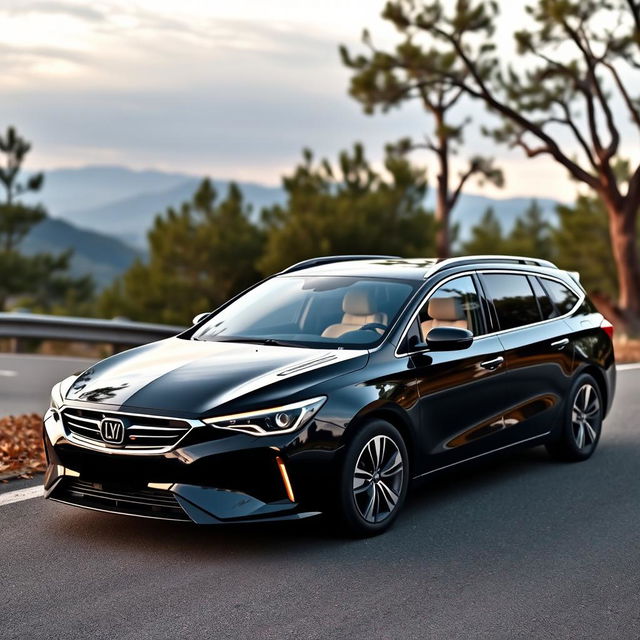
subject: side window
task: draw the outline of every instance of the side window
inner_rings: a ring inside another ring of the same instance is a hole
[[[469,330],[475,335],[479,335],[483,332],[482,315],[480,300],[471,276],[463,276],[451,280],[440,286],[429,298],[420,311],[419,318],[421,337],[424,341],[431,328],[443,326],[464,328]]]
[[[578,296],[567,287],[558,281],[545,278],[541,278],[544,286],[557,308],[560,315],[563,315],[571,311],[578,301]]]
[[[509,274],[485,273],[483,279],[489,294],[493,300],[501,330],[514,328],[537,322],[542,319],[535,296],[529,282],[528,278],[524,275]]]
[[[559,315],[556,311],[554,306],[547,292],[545,291],[536,277],[531,277],[530,281],[537,299],[543,319],[550,319]]]

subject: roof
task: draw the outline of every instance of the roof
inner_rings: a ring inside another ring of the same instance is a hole
[[[492,256],[488,255],[476,256],[464,256],[441,260],[434,258],[405,258],[389,256],[353,256],[334,256],[311,259],[295,264],[285,270],[279,275],[342,276],[396,278],[421,280],[432,274],[457,267],[483,267],[528,266],[543,270],[558,269],[554,264],[545,260],[518,256]]]
[[[336,257],[335,261],[315,263],[311,260],[306,262],[311,263],[308,267],[301,263],[283,271],[281,275],[346,276],[360,276],[411,279],[423,279],[426,273],[434,267],[437,261],[436,259],[422,258],[415,259],[395,258],[368,258],[343,261]]]

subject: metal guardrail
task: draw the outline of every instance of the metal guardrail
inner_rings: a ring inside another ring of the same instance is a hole
[[[10,338],[16,343],[21,340],[30,339],[72,341],[95,343],[105,343],[125,347],[135,346],[176,335],[186,327],[148,323],[142,323],[117,319],[112,320],[7,312],[0,312],[0,338]]]

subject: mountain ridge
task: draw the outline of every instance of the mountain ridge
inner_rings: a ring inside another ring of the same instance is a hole
[[[91,273],[102,288],[127,268],[138,257],[145,257],[146,236],[156,216],[171,206],[177,207],[192,196],[203,177],[192,174],[151,169],[135,170],[119,165],[91,165],[85,167],[44,170],[45,180],[43,189],[25,200],[43,203],[51,216],[31,232],[25,240],[25,251],[32,253],[39,251],[59,252],[70,248],[74,250],[73,273]],[[518,216],[522,214],[533,199],[537,200],[545,218],[554,224],[557,218],[555,208],[561,203],[553,199],[522,196],[499,198],[463,193],[452,215],[452,222],[460,225],[458,240],[463,242],[469,235],[471,228],[477,224],[488,207],[493,208],[505,231],[509,230]],[[252,207],[252,217],[257,221],[261,208],[286,202],[286,194],[282,187],[242,181],[215,179],[213,183],[220,197],[224,197],[230,181],[237,184]],[[434,208],[435,191],[430,189],[425,200],[425,207]]]

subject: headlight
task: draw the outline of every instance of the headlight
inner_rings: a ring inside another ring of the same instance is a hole
[[[290,433],[304,426],[319,410],[326,400],[325,396],[300,402],[268,409],[218,417],[206,418],[204,422],[218,428],[244,432],[257,436]]]
[[[61,391],[61,383],[57,383],[52,389],[51,394],[51,400],[50,404],[52,409],[59,410],[63,403],[63,399]]]
[[[64,403],[64,397],[73,383],[77,379],[78,375],[77,373],[66,378],[52,387],[50,404],[52,409],[60,409]]]

